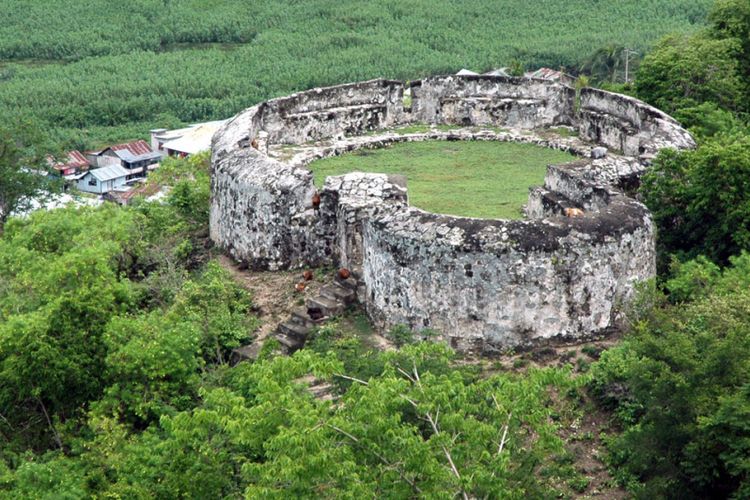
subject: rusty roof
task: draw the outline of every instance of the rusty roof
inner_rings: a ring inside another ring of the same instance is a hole
[[[104,149],[110,149],[114,151],[127,150],[135,156],[143,155],[148,153],[152,153],[153,151],[150,145],[146,141],[142,140],[138,140],[132,142],[110,146],[110,147]]]
[[[52,167],[59,171],[66,170],[72,168],[81,169],[85,169],[89,167],[89,163],[85,157],[80,151],[76,150],[72,150],[67,153],[67,162],[55,162]],[[52,160],[50,157],[50,163]]]

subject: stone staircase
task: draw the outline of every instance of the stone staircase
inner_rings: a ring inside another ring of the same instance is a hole
[[[351,304],[357,301],[357,292],[360,285],[361,269],[353,269],[350,276],[344,280],[337,273],[333,282],[322,287],[317,296],[306,299],[305,305],[295,309],[289,319],[279,325],[274,336],[280,343],[285,354],[290,354],[303,347],[312,329],[324,323],[330,318],[340,315]]]
[[[323,324],[330,319],[343,313],[348,306],[356,302],[358,295],[364,292],[361,277],[361,268],[355,267],[350,272],[350,276],[345,279],[339,276],[337,271],[334,281],[321,287],[316,296],[307,298],[304,305],[294,309],[289,319],[279,324],[275,332],[268,337],[276,339],[280,343],[282,352],[288,355],[302,348],[313,329]],[[231,359],[233,364],[247,360],[254,360],[257,356],[261,346],[261,341],[249,345],[243,346],[233,350]]]

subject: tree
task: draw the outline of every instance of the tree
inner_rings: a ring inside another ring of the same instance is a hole
[[[732,266],[719,273],[715,266],[703,259],[682,266],[667,287],[687,302],[667,307],[663,301],[637,322],[622,344],[604,353],[591,370],[591,388],[599,403],[613,411],[624,431],[610,438],[611,463],[618,468],[618,476],[628,481],[640,498],[747,498],[750,488],[750,447],[748,418],[750,414],[750,296],[750,254],[732,259]]]
[[[675,35],[667,36],[659,42],[652,52],[645,57],[638,70],[636,80],[636,90],[639,97],[670,114],[679,109],[696,106],[705,102],[713,102],[725,109],[736,110],[742,107],[743,103],[742,85],[737,57],[741,45],[734,39],[714,39],[702,34],[693,36]]]
[[[19,123],[12,127],[0,126],[0,235],[8,218],[14,211],[27,209],[31,204],[32,197],[40,195],[47,189],[51,187],[50,182],[42,174],[49,172],[48,154],[38,130],[28,123]]]
[[[709,17],[712,24],[711,32],[713,37],[720,39],[733,39],[739,44],[741,52],[738,58],[741,73],[744,77],[746,97],[750,97],[750,3],[745,0],[717,0]],[[750,102],[745,100],[744,111],[750,111]]]
[[[608,82],[615,83],[617,73],[623,63],[623,59],[625,48],[611,44],[597,50],[580,65],[580,71],[591,76],[595,80],[601,82]]]
[[[750,136],[744,135],[720,136],[705,141],[696,151],[677,152],[673,150],[662,151],[656,159],[650,171],[644,176],[641,191],[645,202],[652,212],[659,231],[658,244],[662,259],[661,264],[663,269],[669,254],[676,253],[683,257],[691,258],[701,254],[722,265],[727,263],[730,256],[737,254],[742,250],[750,250]]]

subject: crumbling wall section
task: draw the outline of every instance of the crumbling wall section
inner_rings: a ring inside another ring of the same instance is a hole
[[[412,99],[411,116],[412,121],[438,124],[504,126],[530,129],[560,125],[569,125],[573,123],[574,117],[575,91],[567,86],[547,81],[521,78],[477,75],[473,76],[451,76],[431,77],[411,84]]]
[[[247,148],[223,157],[214,163],[212,179],[213,193],[210,215],[212,239],[235,259],[245,263],[251,268],[276,270],[316,263],[315,254],[308,251],[311,246],[312,229],[316,216],[311,201],[315,191],[310,172],[274,161],[252,148]]]
[[[346,135],[358,135],[369,131],[391,126],[398,122],[403,117],[403,98],[404,86],[402,82],[379,79],[368,81],[315,89],[268,101],[264,105],[262,127],[268,134],[268,140],[273,143],[296,144],[325,139],[342,137]]]
[[[346,268],[361,267],[363,263],[363,243],[364,223],[371,218],[385,211],[396,210],[406,207],[408,203],[405,177],[395,175],[353,173],[328,177],[322,191],[322,198],[325,202],[325,210],[330,214],[328,224],[335,227],[331,244],[334,249],[331,253],[335,264]]]
[[[668,147],[682,149],[695,148],[695,142],[688,132],[667,114],[632,97],[592,88],[585,88],[580,91],[579,130],[582,137],[593,142],[605,145],[625,155],[637,157],[642,156],[648,161],[661,149]]]

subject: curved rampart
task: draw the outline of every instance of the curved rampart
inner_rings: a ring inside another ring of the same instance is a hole
[[[623,194],[619,187],[639,175],[660,147],[693,148],[692,138],[670,117],[634,98],[586,88],[578,95],[568,86],[540,80],[477,76],[430,77],[406,86],[400,81],[376,80],[308,91],[260,104],[236,116],[214,137],[212,171],[211,236],[218,245],[251,268],[278,269],[325,264],[362,267],[366,290],[360,297],[373,321],[383,329],[398,324],[434,329],[461,351],[487,352],[553,338],[572,338],[603,333],[616,326],[622,305],[630,299],[635,283],[655,275],[654,228],[646,207]],[[483,220],[432,214],[408,206],[404,179],[372,174],[352,174],[328,178],[317,203],[312,175],[303,165],[314,158],[398,140],[417,140],[441,135],[433,132],[400,136],[372,132],[411,122],[493,128],[489,130],[442,133],[446,139],[488,139],[537,141],[586,155],[573,163],[549,166],[544,185],[531,190],[525,221]],[[555,141],[535,136],[537,130],[559,125],[578,132],[579,137]],[[285,146],[312,142],[302,160],[281,160]],[[598,159],[588,158],[593,146],[609,147],[610,153]],[[408,87],[412,102],[403,100]]]

